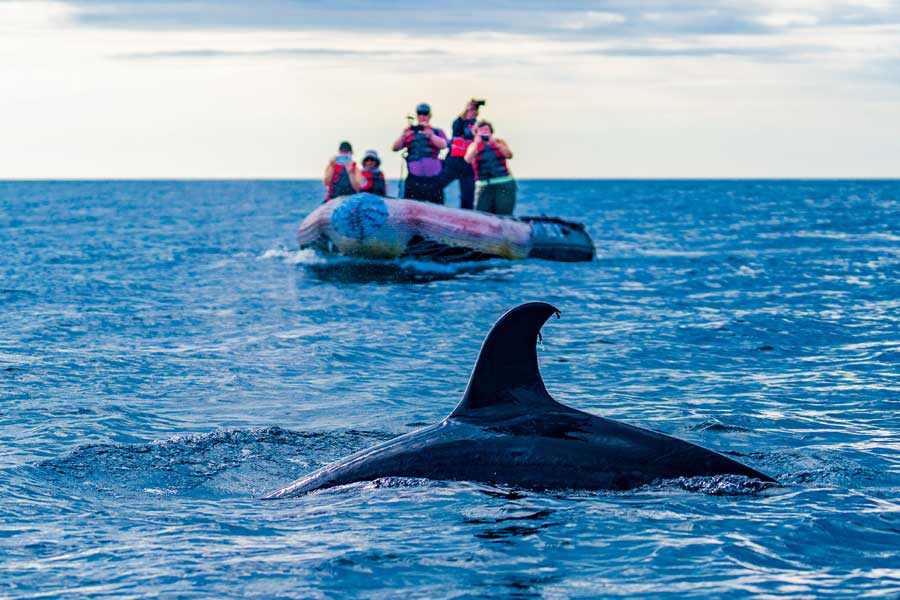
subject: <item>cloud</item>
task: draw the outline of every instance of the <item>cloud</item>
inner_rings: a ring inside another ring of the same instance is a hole
[[[127,60],[189,59],[245,58],[264,57],[307,58],[351,58],[384,59],[431,56],[444,56],[446,52],[439,50],[406,51],[402,50],[378,50],[368,51],[345,49],[313,48],[266,48],[268,49],[250,50],[197,49],[122,53],[112,55],[112,58]]]
[[[562,0],[551,4],[536,0],[482,0],[474,11],[470,2],[447,0],[439,6],[423,5],[420,0],[397,0],[389,5],[362,0],[344,0],[339,7],[313,0],[182,0],[67,0],[77,10],[79,22],[98,26],[153,29],[194,29],[205,28],[331,30],[442,36],[475,31],[487,31],[531,35],[550,35],[586,37],[608,35],[646,36],[680,34],[761,34],[788,27],[806,27],[817,24],[830,25],[900,23],[900,7],[889,3],[865,2],[800,3],[806,10],[795,10],[796,1],[778,0],[738,3],[721,0],[685,0],[678,2],[655,0],[636,2],[629,0]]]
[[[605,12],[585,11],[587,12],[575,15],[560,23],[561,28],[575,31],[600,27],[619,25],[623,24],[628,20],[622,13]]]
[[[409,109],[426,98],[444,126],[471,95],[490,99],[485,113],[515,142],[518,176],[617,175],[621,176],[890,174],[900,158],[890,133],[899,127],[896,105],[900,98],[900,3],[893,1],[748,0],[742,3],[707,0],[582,0],[481,0],[476,6],[452,0],[433,6],[405,0],[388,5],[352,0],[336,5],[304,0],[72,0],[0,2],[0,67],[6,83],[0,121],[8,151],[0,153],[0,167],[10,176],[314,176],[339,138],[382,149],[397,136]],[[386,151],[385,168],[398,173],[401,159]],[[571,156],[590,156],[589,165]]]
[[[435,55],[456,68],[484,68],[494,62],[539,65],[565,57],[641,58],[646,59],[749,60],[761,63],[818,62],[849,70],[863,68],[861,63],[882,60],[896,54],[897,44],[885,40],[884,28],[900,27],[900,3],[876,0],[840,0],[826,3],[813,0],[750,0],[740,4],[725,0],[580,0],[559,0],[551,4],[543,0],[481,0],[474,11],[470,2],[446,0],[439,6],[421,4],[421,0],[397,0],[387,5],[366,0],[343,0],[339,7],[313,0],[64,0],[76,26],[114,30],[206,34],[206,39],[190,40],[184,36],[172,45],[161,42],[158,47],[120,48],[106,55],[121,61],[187,61],[243,59],[297,60],[318,59],[330,61],[368,59],[390,63],[404,60],[409,71],[426,72],[434,67]],[[248,44],[233,38],[244,33],[306,36],[302,41],[283,39]],[[871,30],[871,42],[860,39]]]
[[[634,57],[638,58],[657,57],[709,57],[722,56],[743,57],[767,59],[787,59],[795,53],[790,49],[773,47],[769,48],[741,47],[705,47],[701,46],[689,47],[610,47],[578,51],[578,54],[614,57]]]
[[[811,27],[819,24],[819,20],[815,15],[800,13],[770,13],[756,18],[757,21],[771,28],[800,27]]]

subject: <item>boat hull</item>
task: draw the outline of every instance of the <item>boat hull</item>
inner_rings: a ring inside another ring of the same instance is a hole
[[[418,201],[382,197],[363,193],[336,198],[321,205],[303,220],[298,231],[298,242],[301,248],[313,247],[324,252],[373,259],[388,259],[408,256],[426,258],[448,262],[501,258],[513,260],[535,257],[553,260],[591,260],[594,253],[593,244],[581,226],[556,219],[534,218],[523,220],[474,211],[457,209]]]

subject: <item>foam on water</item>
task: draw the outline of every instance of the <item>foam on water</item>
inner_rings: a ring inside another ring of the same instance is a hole
[[[324,258],[316,254],[315,250],[309,249],[290,250],[280,244],[279,246],[266,250],[263,254],[259,256],[259,260],[280,260],[289,265],[314,264],[320,264],[326,261]]]

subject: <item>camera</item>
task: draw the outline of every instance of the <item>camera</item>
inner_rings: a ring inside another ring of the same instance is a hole
[[[470,104],[475,108],[479,108],[485,105],[487,100],[483,99],[477,99],[473,98],[470,100]]]
[[[421,132],[426,127],[423,125],[415,123],[415,117],[407,114],[406,118],[409,129],[415,133]]]

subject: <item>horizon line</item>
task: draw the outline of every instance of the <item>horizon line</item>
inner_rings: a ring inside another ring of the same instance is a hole
[[[760,176],[733,176],[711,177],[705,176],[661,177],[515,177],[516,181],[582,181],[586,182],[639,181],[896,181],[900,182],[900,175],[896,176],[776,176],[772,177]],[[145,177],[90,177],[24,178],[0,178],[0,183],[59,182],[216,182],[240,181],[283,182],[322,182],[320,177]],[[403,180],[398,178],[387,178],[392,182],[398,182]]]

